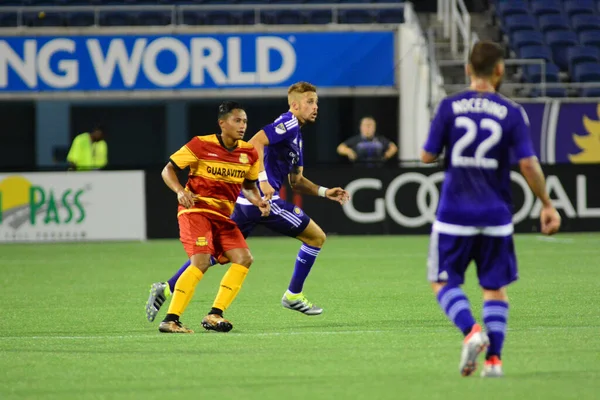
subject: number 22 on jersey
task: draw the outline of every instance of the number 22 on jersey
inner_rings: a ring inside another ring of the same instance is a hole
[[[467,117],[461,116],[455,119],[455,128],[460,128],[465,129],[465,132],[455,144],[452,151],[451,158],[452,165],[456,167],[473,167],[487,169],[498,169],[498,160],[486,157],[487,153],[499,142],[502,136],[502,128],[500,124],[493,119],[483,118],[477,127],[476,122]],[[473,157],[463,155],[465,149],[471,145],[476,139],[479,131],[487,131],[491,134],[477,146]]]

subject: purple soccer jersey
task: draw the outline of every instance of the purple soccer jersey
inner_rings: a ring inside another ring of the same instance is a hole
[[[311,219],[300,208],[279,198],[279,191],[288,178],[288,174],[296,167],[303,166],[302,139],[298,120],[292,113],[288,111],[277,118],[274,122],[267,125],[263,128],[269,141],[269,145],[264,148],[264,163],[269,182],[275,191],[271,205],[271,214],[267,217],[261,217],[259,210],[240,194],[232,218],[240,228],[246,238],[257,225],[262,225],[277,233],[296,238],[308,225]]]
[[[296,167],[303,167],[302,140],[298,119],[289,111],[280,116],[272,123],[267,125],[263,128],[269,141],[269,145],[265,149],[264,160],[265,170],[269,178],[269,182],[274,189],[277,195],[284,182],[287,181],[288,174]]]
[[[437,214],[437,220],[444,223],[466,226],[497,226],[510,224],[512,220],[512,203],[510,174],[511,160],[511,152],[517,160],[535,155],[529,133],[529,124],[527,116],[522,107],[499,94],[485,92],[467,91],[445,98],[440,104],[433,120],[424,150],[432,154],[439,155],[445,150],[446,173]]]
[[[428,280],[435,282],[446,282],[452,286],[460,286],[464,281],[464,275],[471,261],[476,263],[480,285],[487,289],[499,289],[518,279],[518,271],[513,242],[511,181],[510,177],[511,157],[518,160],[535,155],[529,133],[529,122],[526,114],[521,106],[496,93],[467,91],[447,98],[441,102],[431,125],[429,136],[424,148],[426,152],[437,155],[445,151],[446,172],[436,218],[432,228],[428,261]]]

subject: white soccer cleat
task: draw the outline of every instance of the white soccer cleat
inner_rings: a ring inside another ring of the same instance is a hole
[[[283,297],[281,302],[284,307],[293,310],[298,311],[305,314],[310,316],[319,315],[323,312],[323,309],[309,302],[306,298],[302,293],[296,294],[289,294],[289,292],[286,292]]]
[[[157,315],[161,307],[164,303],[171,295],[170,289],[168,284],[164,282],[160,282],[152,284],[150,291],[149,297],[146,304],[146,315],[149,322],[153,322]]]
[[[502,368],[502,362],[497,356],[493,356],[485,361],[484,367],[481,373],[481,377],[502,377],[504,376]]]
[[[486,333],[482,331],[480,324],[475,324],[469,334],[464,339],[459,367],[459,371],[462,376],[469,376],[477,369],[477,358],[481,352],[483,352],[489,345],[489,339]]]

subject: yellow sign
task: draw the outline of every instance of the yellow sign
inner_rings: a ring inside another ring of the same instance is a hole
[[[574,155],[570,154],[569,158],[572,163],[600,163],[600,120],[592,120],[586,115],[583,116],[583,124],[588,134],[584,136],[583,135],[573,134],[573,139],[576,144],[582,151],[579,153]],[[597,113],[600,119],[600,104],[598,104]]]

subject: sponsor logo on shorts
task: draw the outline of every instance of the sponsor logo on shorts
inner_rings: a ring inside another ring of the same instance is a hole
[[[245,164],[249,163],[249,159],[247,154],[246,153],[242,153],[239,158],[239,162]]]
[[[206,237],[198,237],[195,245],[201,247],[206,246],[208,245],[208,241],[207,241]]]

